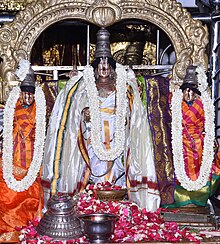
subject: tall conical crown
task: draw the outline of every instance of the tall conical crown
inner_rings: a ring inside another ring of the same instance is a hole
[[[189,65],[186,70],[186,74],[184,79],[183,80],[183,84],[186,83],[191,84],[195,86],[198,86],[197,72],[196,71],[197,66],[191,65]]]
[[[112,57],[111,53],[110,44],[109,38],[110,34],[107,29],[106,29],[102,27],[97,33],[97,41],[95,54],[95,58],[106,57]]]
[[[30,66],[29,71],[26,75],[25,79],[22,81],[20,86],[22,87],[23,86],[30,86],[35,87],[35,78],[33,69],[32,69]]]
[[[197,71],[196,73],[197,66],[191,65],[189,65],[186,70],[186,74],[182,84],[180,87],[180,88],[183,92],[186,88],[192,89],[191,90],[199,95],[201,95],[201,93],[198,88],[198,84]]]

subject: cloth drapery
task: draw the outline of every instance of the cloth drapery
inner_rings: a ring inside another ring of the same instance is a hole
[[[169,85],[170,79],[169,77],[155,76],[145,76],[146,89],[147,109],[149,120],[150,127],[152,135],[154,151],[154,157],[159,190],[161,198],[161,204],[169,204],[173,203],[174,199],[175,180],[174,171],[172,150],[171,139],[171,113],[169,105]]]
[[[21,227],[27,225],[27,222],[34,219],[36,217],[40,217],[42,209],[43,203],[42,193],[40,180],[39,176],[34,183],[29,189],[22,192],[16,192],[8,188],[3,178],[2,167],[1,164],[0,177],[0,242],[18,242],[18,235],[19,233],[16,229],[16,227]],[[35,130],[36,103],[29,107],[24,109],[21,104],[19,100],[16,105],[14,117],[13,130],[13,171],[14,175],[17,180],[21,180],[26,174],[32,160],[33,154]],[[1,163],[2,165],[2,158]]]
[[[70,79],[63,90],[59,94],[55,103],[47,134],[43,172],[43,178],[45,182],[49,182],[53,194],[59,192],[64,192],[74,194],[85,188],[87,182],[86,178],[90,177],[90,172],[85,161],[88,156],[88,151],[82,154],[80,150],[81,145],[79,138],[80,125],[82,120],[82,112],[84,108],[89,107],[87,95],[85,89],[85,81],[83,78],[83,73],[79,72],[77,76]],[[128,102],[128,107],[131,107],[130,116],[128,112],[129,122],[126,126],[126,142],[124,152],[124,169],[126,173],[126,181],[130,199],[138,203],[140,207],[153,211],[159,207],[160,202],[160,198],[157,186],[157,182],[153,157],[153,151],[150,131],[146,116],[146,112],[142,106],[136,83],[134,76],[127,75],[127,85],[132,88],[132,98]],[[123,66],[116,64],[122,68]],[[47,193],[47,198],[50,196]]]
[[[183,120],[182,124],[183,132],[183,148],[185,167],[186,173],[188,177],[192,180],[196,180],[198,178],[202,161],[202,155],[204,143],[204,125],[205,119],[203,106],[202,101],[199,97],[191,106],[184,101],[182,101],[182,112]],[[177,182],[174,193],[174,203],[166,206],[170,207],[181,207],[190,204],[194,204],[200,206],[206,206],[208,198],[212,196],[215,192],[220,182],[220,163],[219,152],[213,161],[212,168],[209,179],[206,185],[199,190],[195,191],[188,191],[181,186],[177,180]]]

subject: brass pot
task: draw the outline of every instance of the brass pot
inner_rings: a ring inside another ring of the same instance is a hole
[[[126,194],[127,190],[128,189],[121,189],[119,190],[96,190],[96,194],[98,199],[103,200],[113,200],[118,201],[123,200]]]

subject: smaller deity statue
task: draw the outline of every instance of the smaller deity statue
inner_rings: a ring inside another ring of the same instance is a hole
[[[220,161],[218,155],[215,155],[214,147],[215,135],[214,112],[214,107],[211,99],[207,82],[207,78],[204,69],[200,66],[190,65],[186,71],[186,75],[180,88],[182,91],[178,90],[173,93],[172,102],[172,134],[173,138],[172,142],[174,161],[175,174],[177,178],[177,182],[174,193],[174,203],[167,207],[180,207],[188,205],[206,206],[209,197],[215,193],[216,189],[220,182]]]
[[[40,170],[43,154],[45,131],[46,102],[43,92],[40,87],[36,87],[34,73],[28,60],[20,60],[19,67],[15,72],[21,82],[20,86],[15,86],[10,93],[4,109],[3,140],[3,152],[0,161],[0,222],[0,242],[18,242],[18,237],[19,233],[15,228],[25,226],[30,221],[37,217],[41,217],[43,205],[42,190],[40,182]]]

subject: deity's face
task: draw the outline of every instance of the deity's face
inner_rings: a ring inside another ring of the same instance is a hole
[[[20,95],[20,100],[23,106],[24,105],[31,106],[29,105],[33,104],[34,100],[34,94],[30,92],[24,92],[22,91]]]
[[[193,102],[198,98],[198,94],[197,94],[190,89],[191,88],[186,88],[183,92],[183,99],[187,102]]]
[[[105,58],[101,58],[100,61],[100,63],[98,65],[98,73],[100,78],[105,78],[109,77],[111,70],[110,66],[108,62],[108,58],[106,56]]]

